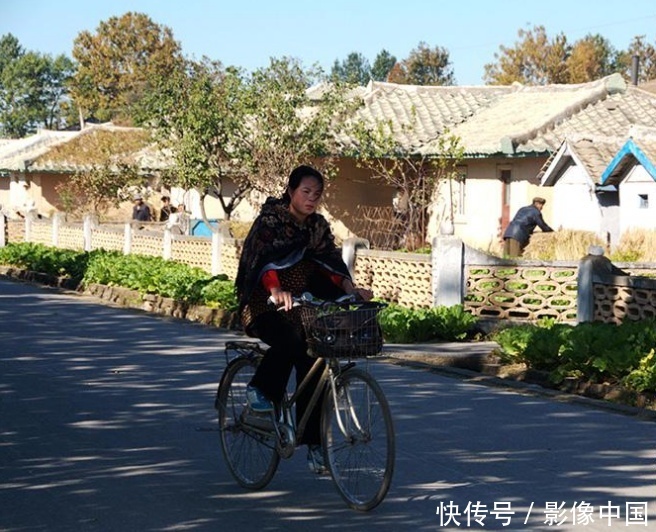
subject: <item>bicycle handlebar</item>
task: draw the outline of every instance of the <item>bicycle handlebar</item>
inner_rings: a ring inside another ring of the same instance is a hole
[[[333,301],[321,299],[316,297],[309,292],[304,292],[299,296],[292,296],[292,307],[296,307],[304,305],[309,306],[319,307],[328,303],[335,303],[340,304],[361,301],[356,294],[346,294]],[[276,305],[276,303],[273,299],[272,295],[267,300],[270,305]],[[282,305],[278,310],[283,309]]]

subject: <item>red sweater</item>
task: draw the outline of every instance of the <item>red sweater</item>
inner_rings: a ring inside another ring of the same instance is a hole
[[[270,292],[274,288],[279,288],[281,287],[278,275],[276,271],[272,269],[265,272],[262,277],[262,283],[266,290]],[[341,287],[343,281],[343,277],[337,274],[332,274],[326,271],[326,274],[336,286]]]

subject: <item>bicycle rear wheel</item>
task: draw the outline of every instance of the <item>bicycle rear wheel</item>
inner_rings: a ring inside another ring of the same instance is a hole
[[[280,458],[275,447],[275,434],[244,422],[249,413],[246,396],[246,388],[252,377],[259,361],[256,357],[242,356],[231,361],[224,372],[217,394],[217,407],[221,445],[223,454],[232,475],[241,486],[251,489],[261,489],[268,484],[276,472]]]
[[[388,403],[377,381],[369,373],[353,367],[340,376],[336,384],[337,401],[334,397],[330,386],[323,406],[322,425],[322,440],[327,465],[338,491],[349,507],[363,511],[374,509],[384,499],[390,486],[393,474],[395,459],[395,439],[392,418]]]

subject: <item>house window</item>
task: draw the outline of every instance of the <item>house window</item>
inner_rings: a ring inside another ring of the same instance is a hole
[[[643,209],[648,209],[649,207],[649,198],[648,194],[639,194],[638,197],[638,208]]]

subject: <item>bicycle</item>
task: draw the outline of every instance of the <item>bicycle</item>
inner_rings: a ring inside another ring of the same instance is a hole
[[[389,404],[379,384],[367,371],[357,367],[353,359],[375,356],[382,351],[382,337],[376,316],[385,305],[381,303],[348,301],[329,302],[316,299],[305,293],[301,298],[295,298],[295,305],[300,305],[302,322],[306,333],[309,354],[317,359],[309,372],[291,396],[286,392],[282,401],[270,415],[250,411],[246,397],[246,389],[265,351],[257,341],[235,341],[226,343],[225,353],[227,365],[218,388],[215,404],[218,414],[222,452],[232,475],[240,486],[250,489],[263,489],[273,478],[281,459],[291,458],[302,436],[310,413],[318,401],[322,399],[321,438],[325,464],[339,493],[349,507],[366,512],[376,507],[386,496],[392,479],[395,460],[395,437]],[[297,422],[292,413],[297,398],[318,371],[322,371],[319,382],[312,395],[303,417]]]

